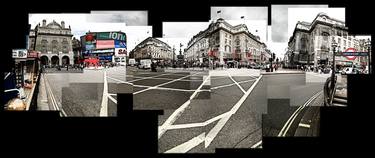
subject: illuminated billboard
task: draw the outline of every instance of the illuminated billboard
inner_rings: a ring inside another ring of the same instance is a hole
[[[115,45],[114,40],[97,40],[96,43],[96,49],[101,49],[112,48],[116,47],[113,45]]]

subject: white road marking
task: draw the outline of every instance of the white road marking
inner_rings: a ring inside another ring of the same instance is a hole
[[[309,124],[299,123],[299,127],[310,128],[310,125]]]
[[[107,77],[106,72],[105,70],[103,75],[104,77],[104,86],[103,90],[102,99],[101,107],[99,116],[103,117],[108,116],[108,95],[109,97],[108,92],[108,88]]]
[[[256,148],[262,144],[262,140],[258,142],[252,146],[250,147],[252,148]]]
[[[165,152],[166,153],[185,153],[187,152],[204,141],[205,139],[205,132],[201,134],[184,143],[177,146]]]
[[[117,104],[117,100],[112,97],[111,95],[107,95],[107,96],[110,100],[116,104]]]
[[[316,98],[324,91],[319,91],[305,102],[304,105],[301,106],[297,108],[297,109],[291,116],[284,125],[283,127],[280,131],[278,135],[278,137],[285,137],[290,127],[291,126],[298,115],[302,110],[303,109],[307,106]]]
[[[147,77],[139,79],[129,81],[130,83],[133,82],[142,80],[149,79],[161,76],[173,74],[174,73],[164,73],[166,74],[162,74],[154,76]]]
[[[237,111],[243,103],[253,90],[258,83],[262,77],[262,74],[252,85],[249,89],[249,90],[245,92],[245,93],[240,99],[232,108],[229,112],[231,114],[224,117],[216,124],[214,128],[212,128],[210,132],[207,135],[205,141],[205,147],[207,148],[213,140],[217,135],[219,132],[224,126],[231,116],[237,112]]]
[[[191,76],[193,75],[188,75],[183,77],[182,77],[171,81],[160,84],[152,87],[150,87],[146,89],[141,90],[134,93],[132,94],[134,95],[145,92],[146,91],[157,88],[161,86],[162,86],[175,82]],[[197,74],[202,72],[197,72],[199,73],[194,73]]]
[[[221,88],[228,87],[235,85],[237,83],[230,83],[232,84],[223,85],[211,88],[212,89],[217,89]],[[257,79],[252,79],[250,80],[242,81],[238,82],[239,84],[249,82],[256,80]]]
[[[158,139],[160,139],[162,135],[166,132],[166,129],[176,121],[179,116],[183,113],[190,103],[193,98],[197,95],[199,90],[203,87],[204,83],[211,77],[209,76],[207,76],[200,86],[196,90],[190,97],[189,100],[188,100],[172,113],[164,123],[160,126],[159,125],[158,134]]]
[[[47,92],[48,90],[51,97],[52,105],[54,109],[55,110],[60,112],[60,116],[64,116],[63,117],[67,116],[67,115],[63,109],[61,108],[60,110],[59,106],[59,102],[57,101],[56,100],[51,88],[49,82],[47,78],[43,75],[47,89]]]
[[[167,127],[166,126],[166,130],[180,129],[187,128],[201,127],[206,126],[209,124],[210,124],[220,119],[221,119],[226,116],[231,114],[230,112],[226,112],[222,114],[208,120],[204,122],[196,123],[183,124],[171,125]]]
[[[125,81],[121,80],[111,77],[107,76],[107,78],[113,80],[118,82],[116,83],[121,83],[132,84],[132,83]]]
[[[235,81],[229,73],[228,71],[227,73],[229,77],[239,88],[245,95],[246,91],[241,87],[237,81]]]

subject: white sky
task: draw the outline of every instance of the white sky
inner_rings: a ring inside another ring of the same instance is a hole
[[[90,18],[89,16],[88,20],[91,22],[125,22],[127,26],[147,26],[148,24],[148,11],[90,11],[91,15],[95,14],[93,15],[95,16],[90,16],[95,18]]]
[[[229,19],[236,20],[241,20],[241,16],[244,16],[244,19],[249,20],[267,20],[268,18],[268,8],[266,7],[211,7],[211,19],[215,20],[219,18],[223,18],[225,20]],[[220,9],[221,13],[217,13]]]
[[[319,13],[322,12],[326,13],[329,17],[337,19],[345,22],[345,8],[288,8],[288,40],[290,36],[292,36],[295,26],[298,21],[312,22]]]
[[[38,23],[42,24],[42,20],[46,18],[47,24],[54,20],[60,24],[62,20],[65,22],[65,26],[67,27],[71,26],[73,36],[79,39],[83,35],[90,30],[91,32],[112,31],[121,31],[126,33],[127,37],[127,43],[128,51],[132,50],[135,46],[137,44],[146,38],[152,35],[152,26],[126,26],[125,22],[120,23],[110,22],[101,23],[95,22],[87,22],[87,18],[90,16],[96,16],[97,14],[92,15],[88,14],[67,14],[29,14],[29,24],[31,24],[31,28],[35,28]]]
[[[205,30],[209,25],[211,23],[207,22],[164,22],[162,23],[163,31],[163,37],[166,38],[191,38],[195,35],[201,31]]]
[[[277,58],[279,58],[283,59],[285,52],[285,50],[287,46],[287,42],[273,42],[272,40],[268,40],[268,42],[266,44],[268,49],[271,50],[271,53],[275,53]],[[268,26],[268,39],[271,39],[272,35],[272,27],[270,26]]]

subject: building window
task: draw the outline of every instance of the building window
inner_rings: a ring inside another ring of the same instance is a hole
[[[52,43],[52,53],[58,53],[58,44],[57,40],[53,40]]]
[[[231,45],[231,40],[229,40],[229,45]]]
[[[236,44],[238,47],[240,45],[240,41],[237,37]]]
[[[227,44],[227,39],[225,39],[225,44]]]

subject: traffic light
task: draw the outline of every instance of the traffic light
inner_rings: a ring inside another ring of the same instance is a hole
[[[275,58],[275,53],[273,53],[272,55],[272,59],[274,62]]]

